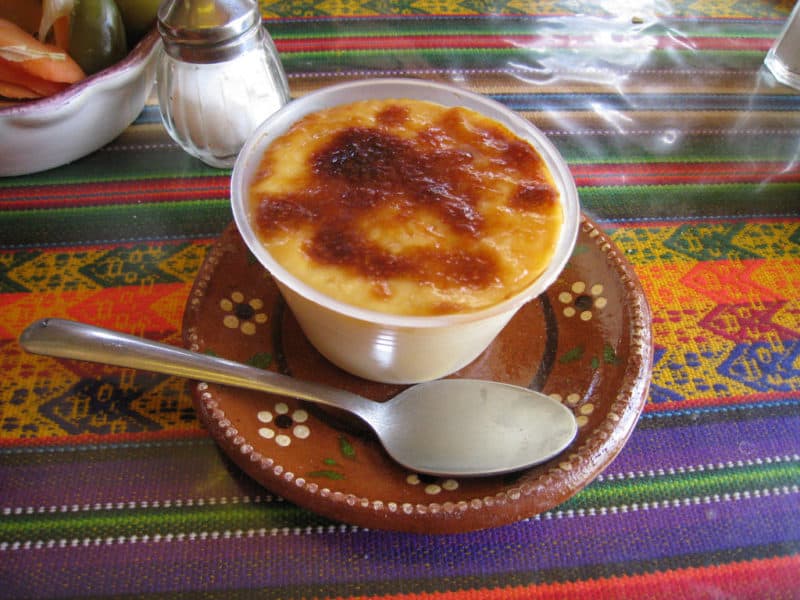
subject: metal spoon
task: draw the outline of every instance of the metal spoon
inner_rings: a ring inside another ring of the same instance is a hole
[[[571,411],[550,397],[521,387],[489,381],[458,379],[443,379],[411,386],[387,402],[376,402],[348,392],[316,383],[303,381],[269,371],[73,321],[51,318],[34,322],[21,334],[20,345],[29,352],[145,370],[252,389],[336,407],[356,415],[370,426],[392,458],[412,471],[436,475],[467,476],[492,475],[518,470],[549,460],[564,450],[576,436],[577,424]]]

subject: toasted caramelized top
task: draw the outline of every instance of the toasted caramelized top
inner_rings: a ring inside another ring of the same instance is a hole
[[[468,109],[406,99],[360,101],[307,115],[268,146],[251,187],[250,203],[257,234],[273,257],[294,275],[325,294],[352,305],[393,314],[434,315],[472,311],[500,302],[528,286],[544,269],[552,254],[563,220],[563,211],[549,171],[537,151],[497,122]]]

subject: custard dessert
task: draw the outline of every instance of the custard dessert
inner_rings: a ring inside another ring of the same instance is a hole
[[[471,110],[411,99],[389,99],[355,102],[306,115],[267,147],[249,190],[250,211],[259,240],[278,263],[309,286],[344,303],[379,312],[401,315],[426,316],[471,312],[495,305],[525,289],[541,274],[552,257],[564,219],[559,192],[543,159],[532,145],[496,121]]]

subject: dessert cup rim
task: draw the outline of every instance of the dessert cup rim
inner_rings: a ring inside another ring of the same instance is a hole
[[[280,283],[304,299],[341,315],[364,322],[397,329],[428,329],[486,320],[513,312],[542,293],[554,282],[569,260],[577,238],[580,219],[578,193],[567,165],[555,147],[539,129],[522,116],[498,102],[481,95],[452,85],[412,79],[391,78],[353,81],[321,88],[287,104],[262,123],[246,141],[235,163],[231,179],[231,202],[235,222],[245,243],[264,268]],[[438,315],[406,315],[380,312],[346,303],[321,292],[293,275],[274,259],[259,240],[252,226],[248,212],[248,191],[252,174],[268,145],[299,119],[312,112],[361,100],[404,98],[432,101],[449,106],[464,106],[502,123],[516,135],[528,140],[544,159],[559,190],[564,217],[553,258],[540,276],[509,298],[477,310]],[[346,100],[334,101],[343,96],[353,96]]]

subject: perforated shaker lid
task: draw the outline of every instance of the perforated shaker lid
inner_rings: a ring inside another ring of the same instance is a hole
[[[158,25],[167,53],[176,58],[190,62],[208,63],[226,60],[241,52],[252,37],[247,35],[261,25],[261,19],[258,3],[254,0],[168,0],[160,6],[158,13]]]

